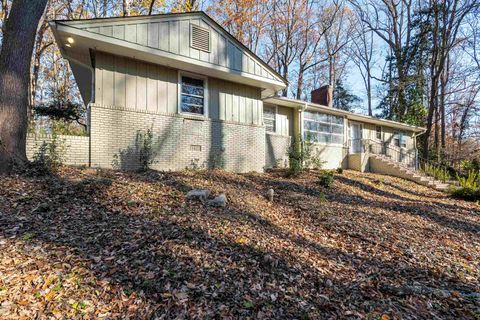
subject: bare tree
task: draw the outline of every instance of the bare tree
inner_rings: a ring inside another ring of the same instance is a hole
[[[373,116],[372,97],[372,81],[373,77],[372,72],[375,62],[373,59],[374,53],[374,32],[368,29],[365,23],[360,19],[354,24],[354,34],[352,40],[352,44],[350,47],[350,56],[360,73],[365,87],[367,98],[368,115]]]
[[[296,95],[296,99],[301,99],[303,94],[305,78],[305,74],[318,65],[327,61],[329,59],[319,55],[324,52],[320,49],[322,40],[332,27],[341,8],[336,0],[331,6],[326,7],[320,6],[317,2],[311,1],[307,2],[306,11],[302,20],[303,22],[298,35],[299,39],[298,48],[298,71]]]
[[[426,127],[426,131],[423,142],[423,156],[428,158],[429,148],[429,137],[434,127],[434,115],[445,110],[438,110],[439,90],[441,77],[445,70],[449,54],[454,47],[458,45],[458,34],[463,22],[465,18],[474,8],[478,7],[477,1],[473,0],[459,1],[461,0],[431,0],[426,12],[428,21],[431,26],[431,35],[432,43],[430,63],[429,64],[430,88],[428,104],[428,111]],[[444,117],[441,113],[439,116]]]

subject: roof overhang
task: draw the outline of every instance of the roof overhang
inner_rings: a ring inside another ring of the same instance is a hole
[[[91,50],[104,52],[112,54],[119,55],[190,72],[217,78],[261,88],[268,92],[275,92],[284,89],[287,85],[282,81],[261,77],[252,74],[234,70],[218,65],[213,66],[211,64],[184,56],[174,54],[154,48],[148,47],[122,40],[94,33],[71,26],[58,21],[51,21],[50,25],[53,31],[54,35],[63,57],[69,60],[73,60],[86,66],[91,68],[90,55]],[[68,45],[68,38],[72,38],[74,42]]]
[[[329,114],[346,117],[347,119],[360,122],[386,126],[394,128],[413,132],[418,133],[424,132],[427,130],[424,128],[410,125],[394,121],[376,118],[374,117],[358,114],[351,112],[333,108],[324,105],[316,104],[304,101],[286,98],[287,97],[278,97],[270,97],[263,100],[264,102],[286,107],[304,110],[321,111]]]

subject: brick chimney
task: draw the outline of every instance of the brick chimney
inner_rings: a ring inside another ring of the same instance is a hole
[[[333,89],[331,85],[326,85],[311,91],[311,102],[316,104],[320,104],[326,106],[332,107],[333,105]]]

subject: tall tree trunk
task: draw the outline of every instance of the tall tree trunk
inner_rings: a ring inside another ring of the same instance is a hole
[[[372,103],[371,83],[371,74],[369,70],[367,72],[367,94],[368,110],[368,114],[369,116],[373,116]]]
[[[11,9],[5,30],[2,49],[0,53],[0,172],[7,172],[15,162],[23,162],[27,161],[26,152],[27,107],[29,102],[29,88],[31,59],[38,23],[45,9],[47,0],[37,0],[33,1],[21,0],[14,0]]]
[[[445,68],[442,73],[441,81],[440,104],[440,109],[441,131],[441,151],[440,153],[442,157],[445,155],[446,141],[446,112],[445,108],[446,90],[447,85],[448,81],[449,67],[449,63],[450,63],[448,55],[447,56]]]
[[[301,63],[299,68],[298,77],[297,87],[296,94],[296,99],[301,100],[301,97],[303,89],[304,71],[303,63]]]

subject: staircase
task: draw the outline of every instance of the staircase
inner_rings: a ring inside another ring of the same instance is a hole
[[[415,167],[411,167],[403,163],[396,161],[385,155],[379,154],[369,154],[369,161],[370,171],[376,173],[399,177],[404,179],[418,183],[418,184],[430,187],[440,191],[447,191],[453,183],[448,181],[444,182],[436,180],[432,177],[428,176],[422,172],[415,169]]]

